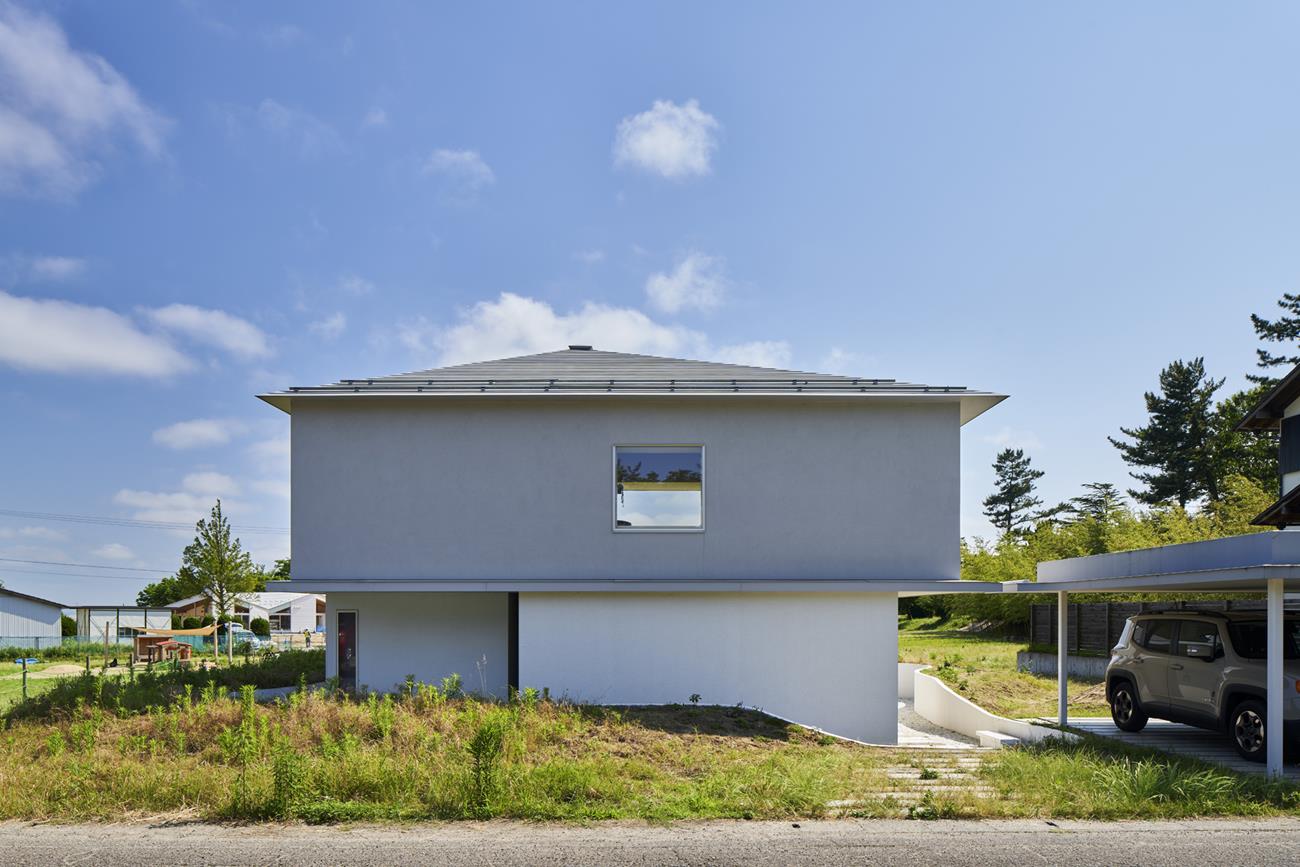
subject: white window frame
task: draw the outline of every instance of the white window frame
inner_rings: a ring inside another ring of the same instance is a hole
[[[706,445],[701,442],[672,443],[668,442],[618,442],[611,447],[610,483],[611,531],[617,534],[638,534],[642,533],[661,534],[698,534],[705,532],[706,522],[706,491],[708,483],[708,475],[706,461]],[[617,496],[618,452],[620,448],[624,449],[647,448],[696,448],[700,449],[701,481],[700,526],[696,527],[619,527],[617,513]]]
[[[291,612],[287,611],[281,612],[269,612],[267,618],[270,623],[272,632],[288,632],[292,631],[292,617]],[[276,621],[282,617],[287,625],[277,629]]]

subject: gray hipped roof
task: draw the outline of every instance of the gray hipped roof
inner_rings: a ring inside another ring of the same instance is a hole
[[[573,347],[559,351],[445,367],[388,376],[347,379],[325,385],[296,387],[258,397],[289,413],[294,400],[327,396],[440,396],[611,395],[634,396],[836,395],[848,397],[944,398],[961,401],[963,423],[1004,399],[1005,395],[970,390],[963,386],[933,386],[872,377],[854,377],[714,362],[677,359]]]

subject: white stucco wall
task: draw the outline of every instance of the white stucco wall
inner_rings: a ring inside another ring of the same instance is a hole
[[[292,543],[295,578],[597,579],[661,578],[957,578],[959,570],[959,420],[957,404],[807,399],[555,399],[467,400],[304,400],[295,404],[292,419]],[[693,533],[617,533],[612,530],[612,445],[623,443],[700,443],[706,446],[705,491],[706,531]]]
[[[781,717],[851,738],[876,743],[897,742],[897,606],[894,594],[788,593],[521,593],[519,608],[520,686],[549,687],[552,696],[599,703],[628,704],[684,703],[696,692],[706,704],[755,706]]]
[[[488,694],[506,698],[508,633],[506,593],[333,593],[327,597],[326,626],[329,637],[326,643],[326,676],[337,675],[336,611],[357,610],[357,684],[375,691],[391,691],[413,674],[420,682],[437,683],[450,674],[459,673],[467,690],[478,692],[481,688],[476,662],[486,655],[486,687]]]
[[[7,638],[12,637],[16,638],[35,637],[49,638],[61,636],[61,621],[62,609],[57,606],[0,593],[0,637]]]

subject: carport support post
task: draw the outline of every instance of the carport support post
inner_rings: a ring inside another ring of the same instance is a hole
[[[1284,605],[1283,578],[1269,578],[1267,582],[1266,717],[1265,725],[1267,770],[1270,777],[1281,777],[1283,773],[1283,692],[1285,681],[1283,670],[1283,611]]]
[[[1058,724],[1063,727],[1068,724],[1068,688],[1067,671],[1068,667],[1067,652],[1068,618],[1068,593],[1064,591],[1057,591],[1057,627],[1058,649],[1057,659],[1058,667]]]

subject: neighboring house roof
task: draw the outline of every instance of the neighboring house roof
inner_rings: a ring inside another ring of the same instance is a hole
[[[48,605],[62,609],[70,607],[61,603],[0,587],[0,595],[4,595],[34,602]]]
[[[305,596],[315,596],[315,594],[296,592],[249,592],[237,594],[236,599],[244,604],[264,609],[271,612],[287,607],[297,600]],[[172,603],[166,608],[173,609],[186,607],[208,599],[202,593]]]
[[[628,396],[732,396],[739,395],[784,396],[827,396],[959,400],[963,424],[1004,399],[1006,395],[970,390],[963,386],[933,386],[873,377],[857,377],[603,351],[576,345],[565,350],[384,376],[342,380],[325,385],[292,387],[285,391],[258,395],[261,399],[286,412],[291,412],[292,401],[304,398],[370,396],[533,396],[537,395]]]
[[[1236,430],[1278,430],[1286,408],[1300,397],[1300,364],[1280,381],[1242,420],[1237,426]]]
[[[167,605],[153,606],[138,606],[132,605],[110,604],[94,605],[96,604],[79,604],[72,607],[79,611],[84,610],[104,610],[127,611],[167,611],[172,607]]]

